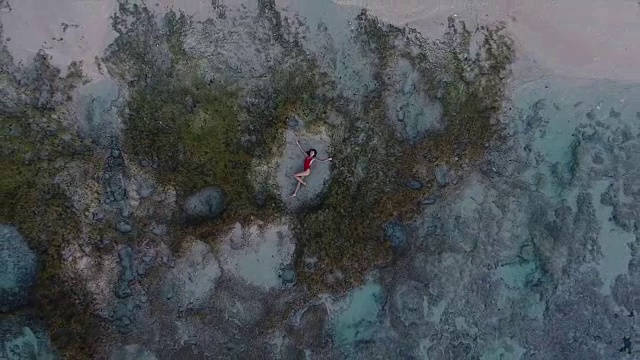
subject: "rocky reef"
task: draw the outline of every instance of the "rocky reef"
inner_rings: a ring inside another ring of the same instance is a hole
[[[522,84],[512,81],[513,43],[500,23],[472,27],[451,17],[440,38],[427,38],[414,29],[387,24],[366,12],[329,3],[308,4],[299,14],[277,7],[274,1],[263,0],[237,6],[212,1],[212,17],[202,21],[181,11],[153,9],[137,2],[119,1],[112,21],[114,40],[97,60],[104,78],[87,79],[81,63],[73,63],[63,76],[42,50],[31,63],[17,63],[0,41],[0,129],[1,145],[0,266],[3,270],[0,291],[0,357],[11,359],[215,359],[244,358],[305,359],[456,359],[460,358],[567,359],[631,359],[638,355],[639,262],[640,146],[640,87],[543,79]],[[295,140],[305,149],[318,149],[318,159],[333,158],[331,162],[317,163],[297,197],[291,197],[304,157]]]

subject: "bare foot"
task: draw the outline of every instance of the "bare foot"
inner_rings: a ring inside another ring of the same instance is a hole
[[[296,197],[297,196],[295,192],[294,194],[291,195],[291,197]]]

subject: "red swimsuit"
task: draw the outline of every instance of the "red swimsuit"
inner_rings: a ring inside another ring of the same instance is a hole
[[[312,162],[314,158],[309,156],[305,158],[304,165],[304,171],[309,170]]]

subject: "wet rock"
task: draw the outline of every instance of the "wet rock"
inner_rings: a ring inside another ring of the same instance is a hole
[[[137,275],[144,276],[154,265],[154,261],[156,258],[156,253],[152,250],[148,250],[140,254],[137,259],[136,265]]]
[[[307,358],[307,357],[304,350],[295,346],[295,345],[291,343],[287,343],[282,350],[282,358],[284,359],[297,360],[303,360]]]
[[[181,258],[176,261],[175,267],[166,274],[162,287],[163,297],[173,306],[180,309],[196,309],[205,306],[212,295],[216,285],[217,281],[221,274],[221,269],[210,247],[206,244],[200,241],[194,241],[190,246],[186,254]]]
[[[133,227],[131,223],[127,220],[125,219],[121,219],[116,225],[116,229],[123,234],[127,234],[132,232],[133,231]]]
[[[96,210],[92,215],[93,220],[96,221],[100,222],[104,219],[105,215],[103,211],[99,210]]]
[[[216,309],[226,318],[230,320],[234,323],[243,326],[253,326],[259,323],[263,318],[265,314],[264,306],[260,299],[249,292],[245,293],[239,292],[237,290],[233,292],[223,290],[217,294],[215,304]]]
[[[421,75],[406,58],[396,57],[385,75],[385,79],[389,86],[384,97],[387,107],[387,116],[397,135],[401,138],[412,142],[424,136],[427,132],[439,129],[443,126],[442,116],[443,110],[441,103],[432,99],[422,91],[419,85],[423,80]]]
[[[336,323],[332,324],[334,340],[338,346],[348,346],[363,341],[369,341],[373,338],[376,328],[380,321],[379,317],[382,310],[383,296],[381,286],[373,282],[370,282],[351,291],[350,295],[346,299],[342,300],[340,305],[343,310],[332,320]]]
[[[184,205],[184,209],[188,216],[192,218],[197,218],[216,219],[224,210],[225,195],[223,191],[216,187],[207,187],[188,197]]]
[[[304,125],[302,120],[296,116],[292,116],[288,121],[288,127],[294,130],[300,130],[303,126]]]
[[[140,197],[144,199],[153,196],[156,190],[155,185],[148,179],[143,178],[139,178],[137,182],[139,188],[138,193]]]
[[[264,207],[266,204],[267,196],[267,192],[265,191],[259,191],[256,195],[255,200],[256,204],[260,207]]]
[[[27,302],[28,295],[36,278],[38,265],[35,252],[30,249],[24,239],[18,232],[16,228],[6,225],[0,225],[0,275],[0,312],[9,312],[19,308]]]
[[[243,227],[239,223],[224,240],[219,249],[219,255],[220,263],[226,274],[235,276],[253,285],[266,289],[283,286],[280,276],[281,269],[289,267],[292,263],[295,251],[295,243],[292,232],[286,223],[274,224],[257,223],[250,226]]]
[[[127,204],[123,204],[121,208],[121,216],[125,218],[127,218],[131,216],[133,212],[133,211],[132,207]]]
[[[280,277],[282,280],[282,282],[286,284],[295,282],[296,277],[295,270],[291,267],[287,267],[281,270]]]
[[[414,179],[415,180],[410,180],[407,185],[410,189],[417,190],[423,189],[424,185],[423,183],[419,181]]]
[[[425,295],[428,293],[423,285],[415,281],[410,281],[397,285],[397,286],[393,294],[391,306],[393,315],[399,320],[404,327],[417,326],[424,326],[426,321],[425,316],[425,310],[424,306],[425,302]]]
[[[193,114],[196,108],[196,104],[194,100],[191,96],[186,96],[185,101],[185,107],[188,113]]]
[[[110,79],[102,79],[82,86],[82,90],[78,92],[78,96],[74,96],[74,101],[76,104],[76,113],[85,115],[80,118],[81,131],[84,136],[101,147],[114,146],[113,138],[119,133],[120,115],[120,111],[123,105],[124,97],[122,97],[118,83],[114,80]]]
[[[23,360],[27,359],[50,360],[59,359],[57,352],[53,347],[44,325],[37,320],[26,316],[9,316],[0,318],[0,358],[4,360]]]
[[[168,229],[166,225],[162,224],[155,224],[151,227],[151,231],[154,235],[159,236],[163,236],[167,235],[168,231]]]
[[[311,305],[305,310],[300,319],[299,332],[297,335],[300,337],[299,341],[304,348],[312,348],[321,347],[325,342],[327,334],[328,312],[325,304],[321,304],[315,305]]]
[[[133,251],[130,247],[126,246],[120,249],[118,253],[121,267],[121,271],[120,280],[117,287],[116,295],[120,298],[126,298],[132,295],[132,291],[130,287],[130,281],[135,280],[135,274],[133,254]]]
[[[435,196],[430,196],[421,200],[421,204],[424,205],[432,205],[436,203],[437,199]]]
[[[6,79],[0,79],[0,114],[6,115],[10,115],[17,114],[22,106],[19,96],[15,89],[7,83]]]
[[[156,360],[157,358],[153,353],[144,347],[140,345],[136,344],[132,344],[128,345],[122,345],[115,349],[114,349],[109,358],[109,360]]]
[[[405,226],[400,223],[396,221],[392,221],[385,225],[385,234],[387,238],[391,243],[393,248],[396,250],[405,250],[408,244],[407,239],[407,235]]]
[[[135,322],[134,323],[135,317],[134,310],[135,306],[133,298],[128,298],[128,299],[120,301],[117,305],[111,317],[114,326],[119,333],[124,334],[129,334],[134,330]]]
[[[436,167],[435,171],[435,175],[437,183],[442,187],[449,185],[449,181],[450,169],[447,165],[440,165]]]
[[[615,224],[624,230],[630,232],[634,231],[636,228],[636,224],[640,216],[640,207],[634,207],[630,205],[622,204],[616,204],[613,209],[612,215],[612,219]]]
[[[115,175],[108,173],[105,177],[105,199],[107,203],[110,203],[118,201],[124,201],[127,197],[127,193],[125,185],[123,180],[120,175]]]

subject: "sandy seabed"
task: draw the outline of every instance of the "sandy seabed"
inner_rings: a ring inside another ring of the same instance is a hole
[[[557,1],[553,0],[530,1],[518,0],[450,1],[438,0],[340,0],[334,2],[342,6],[359,9],[365,7],[374,15],[387,22],[400,26],[406,25],[415,28],[427,36],[438,37],[446,26],[446,16],[453,15],[471,25],[503,21],[516,42],[521,59],[546,73],[593,79],[608,79],[629,82],[640,81],[640,6],[636,1],[572,0]],[[17,60],[27,61],[40,49],[44,49],[50,54],[55,65],[64,66],[74,60],[85,62],[85,70],[93,79],[101,76],[94,62],[116,35],[112,30],[110,16],[117,8],[117,0],[92,1],[86,0],[56,0],[44,2],[36,0],[7,1],[0,12],[5,37],[10,39],[6,45]],[[150,8],[159,11],[178,8],[202,20],[216,15],[208,0],[161,0],[144,3]],[[305,9],[311,1],[277,0],[276,4],[294,11]],[[253,1],[222,1],[227,7],[232,3],[246,3],[252,7]],[[313,7],[322,8],[327,1],[316,1]]]

